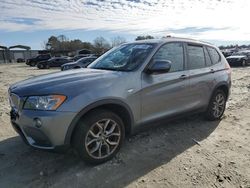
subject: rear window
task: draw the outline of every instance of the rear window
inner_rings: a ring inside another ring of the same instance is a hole
[[[212,60],[212,63],[215,64],[220,62],[220,56],[216,49],[215,49],[211,47],[207,47],[209,53]]]
[[[188,56],[188,65],[189,69],[197,69],[202,68],[206,66],[205,62],[204,51],[202,46],[189,45],[187,46]]]

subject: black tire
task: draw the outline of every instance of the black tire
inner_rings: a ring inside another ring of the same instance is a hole
[[[44,67],[44,65],[40,64],[39,64],[36,66],[40,69],[43,69]]]
[[[242,67],[244,67],[248,64],[246,64],[246,60],[242,60],[242,64],[241,62]]]
[[[123,122],[119,116],[112,112],[107,110],[100,109],[92,111],[79,121],[73,136],[73,145],[79,154],[82,159],[86,162],[92,164],[98,164],[103,163],[113,158],[119,150],[124,140],[125,136],[125,131]],[[111,126],[110,131],[115,124],[115,129],[109,133],[108,127]],[[100,156],[101,151],[101,155],[109,152],[111,153],[105,155],[101,158],[97,158]],[[111,135],[105,138],[103,134],[107,134],[106,133]],[[105,126],[108,119],[111,122],[106,126]],[[107,144],[112,142],[112,144],[117,143],[116,146]],[[103,129],[100,129],[100,124]],[[105,122],[102,125],[102,121]]]
[[[225,92],[219,89],[213,93],[213,94],[211,98],[205,115],[206,115],[206,119],[212,121],[221,119],[224,113],[226,105],[226,96]],[[221,101],[221,105],[219,105],[220,103],[216,100],[222,97],[223,103],[223,105]]]
[[[32,67],[36,66],[36,63],[35,62],[31,62],[30,65]]]

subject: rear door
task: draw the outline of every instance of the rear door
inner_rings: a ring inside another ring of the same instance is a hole
[[[151,61],[158,60],[167,60],[172,62],[171,70],[167,73],[157,74],[150,74],[142,73],[142,92],[141,96],[142,100],[142,120],[143,122],[151,120],[165,116],[168,116],[185,111],[188,107],[186,104],[188,103],[187,98],[187,83],[188,73],[185,69],[185,65],[184,48],[183,43],[179,42],[172,42],[164,45],[158,50]]]
[[[211,59],[207,50],[205,46],[194,44],[188,44],[187,42],[186,46],[186,50],[187,54],[189,75],[188,86],[189,84],[188,91],[188,98],[190,108],[194,110],[200,108],[206,107],[212,91],[214,80],[214,74],[215,70],[213,69],[213,65]]]

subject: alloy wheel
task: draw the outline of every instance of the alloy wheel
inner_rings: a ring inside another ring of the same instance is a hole
[[[85,139],[85,147],[88,154],[92,157],[96,159],[103,159],[110,156],[116,149],[119,145],[121,138],[121,130],[119,125],[114,120],[110,119],[102,119],[93,124],[89,130]]]
[[[225,102],[226,103],[224,95],[220,93],[218,93],[215,98],[214,102],[213,103],[213,109],[212,107],[214,117],[218,118],[219,117],[223,114],[225,106]]]

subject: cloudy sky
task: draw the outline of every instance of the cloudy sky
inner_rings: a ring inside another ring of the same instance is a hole
[[[132,41],[138,35],[149,34],[158,37],[169,35],[195,38],[212,42],[216,44],[245,43],[250,43],[250,25],[248,22],[250,7],[250,0],[114,0],[17,0],[0,0],[0,45],[4,45],[8,46],[16,44],[22,44],[29,45],[34,49],[41,49],[43,43],[49,36],[63,34],[72,39],[78,38],[85,41],[91,41],[98,36],[102,36],[109,39],[115,36],[120,36],[125,37],[128,41]]]

